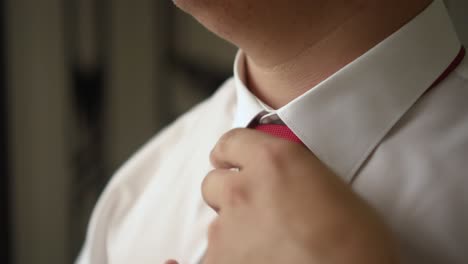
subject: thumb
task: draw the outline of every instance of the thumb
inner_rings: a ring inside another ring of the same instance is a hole
[[[164,263],[167,264],[180,264],[175,260],[168,260]]]

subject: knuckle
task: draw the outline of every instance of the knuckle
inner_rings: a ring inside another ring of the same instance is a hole
[[[217,160],[217,156],[224,155],[222,154],[226,153],[228,147],[233,139],[234,138],[236,137],[238,133],[240,133],[239,129],[236,129],[229,131],[222,135],[211,152],[210,154],[210,158],[213,163]]]
[[[264,160],[264,162],[270,166],[275,166],[280,164],[284,158],[285,153],[285,149],[282,143],[283,142],[276,142],[269,144],[265,144],[262,148],[261,154]]]
[[[210,190],[211,180],[212,182],[213,177],[215,177],[216,172],[217,171],[213,170],[206,175],[202,182],[201,186],[201,190],[202,196],[205,202],[208,202],[208,198]]]
[[[225,199],[226,200],[230,200],[233,195],[235,195],[237,187],[230,178],[229,180],[226,180],[222,194]]]
[[[298,145],[299,144],[289,142],[289,141],[282,140],[280,141],[274,143],[276,144],[272,144],[271,148],[271,152],[276,161],[281,163],[282,162],[288,162],[296,158],[298,153],[298,149],[303,148]]]
[[[268,173],[264,173],[259,175],[264,177],[262,180],[269,185],[273,184],[273,185],[281,183],[286,176],[287,178],[287,171],[290,166],[293,159],[295,159],[293,154],[294,146],[289,142],[278,141],[264,147],[263,162]]]
[[[232,208],[238,207],[240,205],[244,203],[248,200],[248,196],[247,192],[244,187],[239,180],[234,177],[233,177],[226,181],[226,182],[223,193],[223,198],[226,204],[227,205]]]
[[[233,129],[227,132],[220,138],[219,142],[224,144],[228,143],[233,140],[232,139],[236,137],[241,133],[242,129],[236,128],[237,129]]]
[[[217,161],[218,163],[218,157],[217,159],[218,153],[217,155],[218,150],[216,149],[218,149],[218,145],[216,145],[215,148],[212,149],[209,155],[209,159],[212,166],[216,167]]]
[[[219,235],[219,219],[217,218],[209,225],[207,233],[208,242],[211,243],[216,243],[216,241]]]

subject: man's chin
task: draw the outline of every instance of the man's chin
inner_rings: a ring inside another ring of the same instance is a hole
[[[188,12],[188,10],[187,10],[190,5],[191,0],[172,0],[175,5],[180,9],[185,12]]]
[[[199,9],[202,8],[206,8],[210,1],[211,0],[172,0],[175,5],[180,9],[183,11],[188,13],[191,14],[193,10]]]
[[[235,31],[239,31],[241,23],[235,19],[235,13],[232,8],[227,8],[229,5],[227,0],[172,0],[178,8],[190,15],[207,29],[218,36],[235,45],[238,46],[236,42],[234,41]]]

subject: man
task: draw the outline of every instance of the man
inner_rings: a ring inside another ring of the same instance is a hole
[[[468,172],[468,63],[463,60],[464,51],[454,31],[442,1],[418,0],[292,0],[176,0],[176,4],[214,32],[241,48],[236,60],[234,79],[228,81],[210,98],[183,116],[152,140],[118,171],[102,195],[92,216],[86,242],[78,263],[162,263],[170,258],[186,263],[468,263],[467,193]]]

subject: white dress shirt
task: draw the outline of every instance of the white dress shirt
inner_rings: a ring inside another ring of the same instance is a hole
[[[114,176],[100,198],[93,213],[84,247],[77,264],[160,264],[172,257],[184,263],[198,263],[206,248],[206,230],[216,214],[203,202],[200,188],[202,180],[211,169],[208,154],[222,134],[235,127],[245,127],[263,110],[287,124],[312,152],[380,212],[398,236],[403,256],[403,263],[468,263],[468,64],[466,59],[438,85],[428,90],[459,53],[461,46],[442,1],[436,0],[428,8],[402,28],[362,56],[287,105],[277,110],[269,109],[251,94],[244,84],[244,55],[240,52],[236,59],[234,78],[229,80],[210,98],[195,107],[161,132],[132,157]]]

